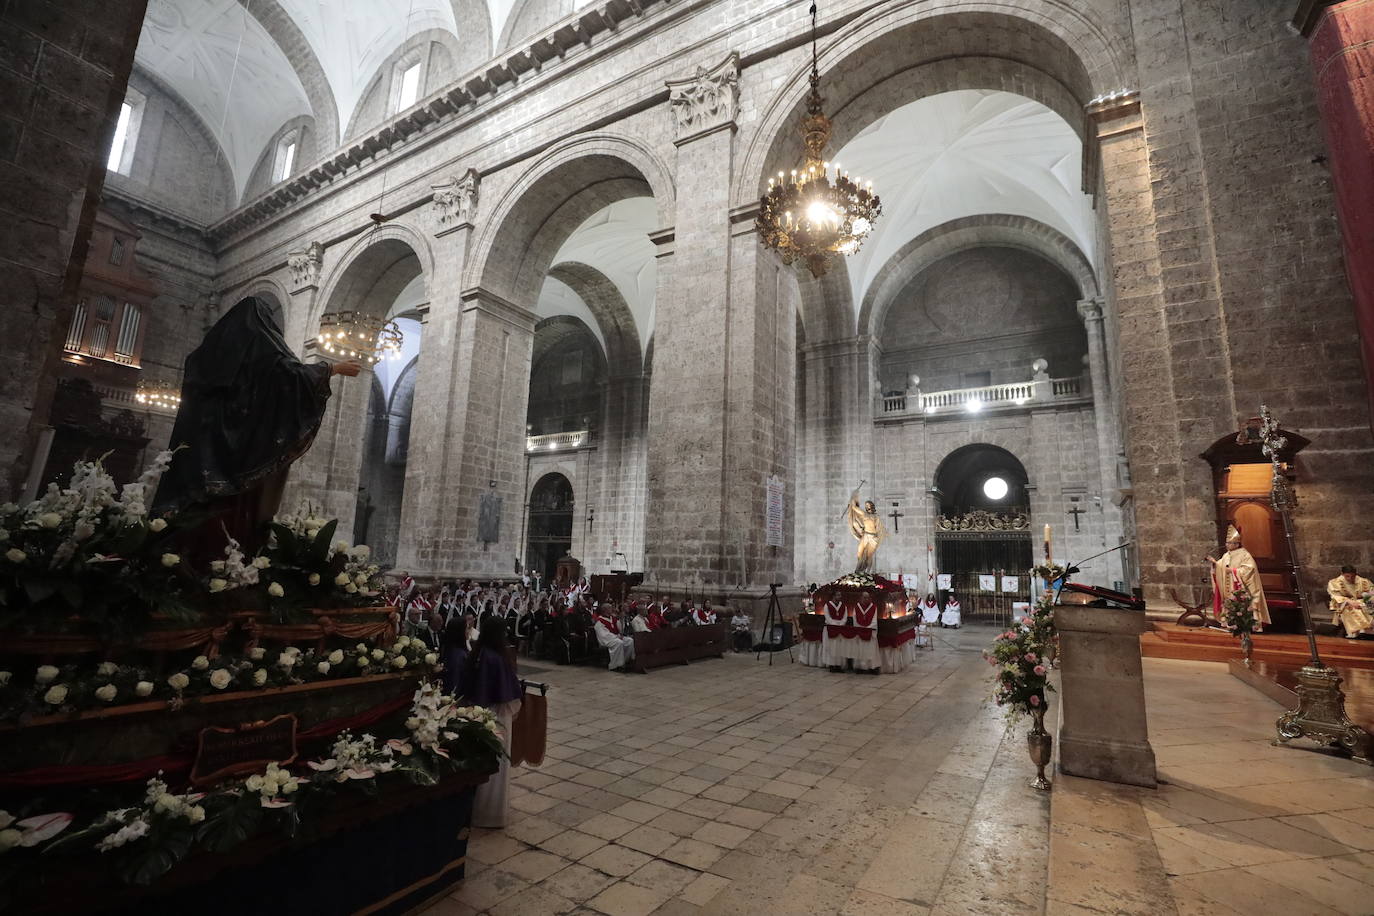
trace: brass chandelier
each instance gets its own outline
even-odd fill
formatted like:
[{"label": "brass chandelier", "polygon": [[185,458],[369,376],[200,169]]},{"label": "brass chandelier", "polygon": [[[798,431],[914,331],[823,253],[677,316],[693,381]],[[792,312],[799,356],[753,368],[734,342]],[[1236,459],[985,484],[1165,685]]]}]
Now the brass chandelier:
[{"label": "brass chandelier", "polygon": [[872,191],[872,181],[865,183],[822,157],[832,132],[831,120],[824,116],[816,47],[817,8],[814,1],[809,9],[812,21],[812,64],[807,111],[799,126],[807,156],[802,168],[770,178],[768,191],[761,199],[756,225],[764,245],[777,251],[786,265],[803,260],[814,277],[823,277],[834,254],[847,255],[857,251],[881,212],[881,201]]},{"label": "brass chandelier", "polygon": [[396,359],[400,358],[404,337],[397,323],[352,310],[327,313],[322,317],[317,342],[320,348],[326,352],[344,359],[356,359],[374,365],[383,358]]},{"label": "brass chandelier", "polygon": [[163,380],[152,380],[140,379],[137,385],[135,396],[135,401],[139,404],[149,408],[174,411],[178,409],[181,402],[180,389],[173,383]]}]

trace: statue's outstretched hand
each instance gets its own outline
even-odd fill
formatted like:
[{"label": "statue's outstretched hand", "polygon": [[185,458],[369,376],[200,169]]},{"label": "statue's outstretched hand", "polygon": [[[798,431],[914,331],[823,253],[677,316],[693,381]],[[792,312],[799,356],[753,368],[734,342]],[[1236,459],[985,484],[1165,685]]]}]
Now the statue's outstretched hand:
[{"label": "statue's outstretched hand", "polygon": [[361,370],[361,363],[356,360],[345,360],[333,364],[331,368],[332,374],[350,377],[354,377],[358,376]]}]

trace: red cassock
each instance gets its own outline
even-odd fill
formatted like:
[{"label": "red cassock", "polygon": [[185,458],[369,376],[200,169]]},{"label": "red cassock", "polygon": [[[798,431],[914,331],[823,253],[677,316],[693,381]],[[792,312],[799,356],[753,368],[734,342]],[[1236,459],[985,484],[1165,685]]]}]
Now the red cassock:
[{"label": "red cassock", "polygon": [[652,607],[647,614],[646,621],[647,625],[652,632],[662,628],[665,624],[662,614],[657,607]]}]

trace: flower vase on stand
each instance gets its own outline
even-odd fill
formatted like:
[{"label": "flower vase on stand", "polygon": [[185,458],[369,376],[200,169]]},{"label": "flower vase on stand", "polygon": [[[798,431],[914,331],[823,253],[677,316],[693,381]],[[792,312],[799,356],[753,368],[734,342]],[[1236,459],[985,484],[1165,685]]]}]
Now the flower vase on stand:
[{"label": "flower vase on stand", "polygon": [[1045,768],[1051,761],[1053,738],[1045,729],[1043,722],[1046,709],[1043,702],[1031,708],[1032,726],[1027,735],[1028,751],[1033,764],[1037,767],[1037,777],[1029,784],[1033,789],[1049,790],[1052,784],[1045,776]]},{"label": "flower vase on stand", "polygon": [[1240,640],[1243,654],[1243,659],[1244,665],[1249,669],[1252,665],[1252,656],[1253,642],[1251,632],[1242,632]]}]

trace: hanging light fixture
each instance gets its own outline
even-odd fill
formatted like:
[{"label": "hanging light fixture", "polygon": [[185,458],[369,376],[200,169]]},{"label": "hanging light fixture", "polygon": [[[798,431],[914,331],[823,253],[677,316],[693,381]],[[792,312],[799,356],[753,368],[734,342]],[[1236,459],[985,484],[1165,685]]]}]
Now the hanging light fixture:
[{"label": "hanging light fixture", "polygon": [[325,352],[343,359],[357,359],[374,365],[383,358],[394,360],[401,356],[403,335],[397,323],[368,315],[358,311],[342,311],[323,314],[316,344]]},{"label": "hanging light fixture", "polygon": [[777,251],[786,265],[802,260],[817,279],[824,275],[834,254],[853,254],[871,231],[881,211],[881,200],[873,193],[871,181],[866,184],[823,158],[832,130],[831,121],[824,115],[816,46],[817,7],[813,1],[811,8],[812,65],[807,110],[800,127],[806,159],[801,169],[771,177],[756,222],[763,244]]},{"label": "hanging light fixture", "polygon": [[139,379],[135,394],[135,399],[137,403],[151,409],[156,409],[176,411],[181,403],[180,388],[166,380],[151,380]]}]

